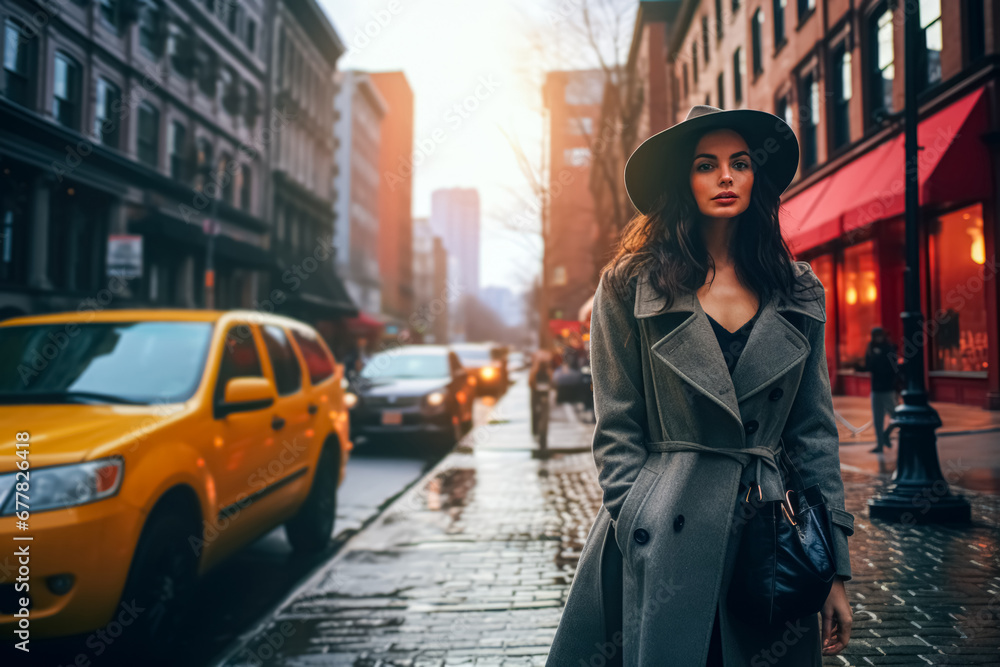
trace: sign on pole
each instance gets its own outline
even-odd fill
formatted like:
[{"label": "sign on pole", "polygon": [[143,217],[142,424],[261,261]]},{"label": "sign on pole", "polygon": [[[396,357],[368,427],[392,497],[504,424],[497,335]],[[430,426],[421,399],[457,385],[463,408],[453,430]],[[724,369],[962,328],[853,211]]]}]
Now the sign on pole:
[{"label": "sign on pole", "polygon": [[108,240],[107,265],[107,275],[126,279],[142,278],[143,267],[142,258],[142,245],[143,237],[139,235],[109,235]]}]

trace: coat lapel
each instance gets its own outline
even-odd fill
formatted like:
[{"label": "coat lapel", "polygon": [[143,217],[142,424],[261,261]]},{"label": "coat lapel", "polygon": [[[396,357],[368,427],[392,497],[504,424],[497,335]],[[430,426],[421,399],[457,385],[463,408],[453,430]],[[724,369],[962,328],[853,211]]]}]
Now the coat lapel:
[{"label": "coat lapel", "polygon": [[825,322],[822,304],[817,302],[800,305],[790,303],[782,295],[773,294],[763,305],[731,377],[713,328],[694,291],[686,291],[677,295],[669,308],[665,307],[666,298],[656,292],[644,274],[638,279],[634,315],[638,319],[671,313],[686,315],[662,337],[651,343],[650,348],[655,355],[696,390],[720,406],[742,425],[739,403],[772,384],[808,356],[810,348],[807,338],[780,313],[788,311],[796,311]]}]

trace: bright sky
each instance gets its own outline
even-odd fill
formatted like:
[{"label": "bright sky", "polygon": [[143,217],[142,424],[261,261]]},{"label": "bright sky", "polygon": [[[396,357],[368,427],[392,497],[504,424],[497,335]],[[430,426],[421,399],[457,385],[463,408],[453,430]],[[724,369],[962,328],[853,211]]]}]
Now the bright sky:
[{"label": "bright sky", "polygon": [[[480,285],[503,285],[522,292],[537,273],[541,258],[540,243],[535,233],[517,233],[504,228],[504,222],[529,209],[531,201],[527,184],[502,129],[516,138],[536,163],[540,160],[542,135],[541,90],[543,64],[533,54],[532,35],[560,29],[538,0],[506,0],[498,3],[479,0],[318,0],[350,51],[340,59],[339,68],[378,71],[403,70],[415,95],[415,168],[413,210],[415,218],[429,215],[432,190],[449,187],[476,187],[479,191],[482,210]],[[579,0],[553,0],[549,7],[578,5]],[[456,113],[456,104],[467,109]]]}]

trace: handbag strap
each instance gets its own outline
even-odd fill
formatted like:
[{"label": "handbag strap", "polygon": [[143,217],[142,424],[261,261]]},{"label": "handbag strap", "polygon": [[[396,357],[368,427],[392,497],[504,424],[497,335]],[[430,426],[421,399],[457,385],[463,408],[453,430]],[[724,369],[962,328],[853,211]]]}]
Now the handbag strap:
[{"label": "handbag strap", "polygon": [[802,492],[805,488],[805,482],[786,449],[783,440],[779,440],[780,444],[779,450],[782,460],[783,458],[782,465],[786,460],[790,467],[789,471],[793,476],[795,485],[794,490],[797,492]]}]

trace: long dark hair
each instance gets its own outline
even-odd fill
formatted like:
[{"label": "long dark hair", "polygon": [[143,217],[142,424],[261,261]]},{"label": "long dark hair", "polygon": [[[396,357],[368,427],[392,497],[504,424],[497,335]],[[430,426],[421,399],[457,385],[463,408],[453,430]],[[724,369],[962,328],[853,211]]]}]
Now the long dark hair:
[{"label": "long dark hair", "polygon": [[[666,188],[652,211],[633,218],[623,230],[617,253],[601,271],[600,279],[606,278],[622,300],[628,299],[628,282],[643,272],[648,272],[651,286],[671,304],[675,294],[683,290],[696,290],[704,285],[710,269],[714,270],[714,262],[708,252],[699,228],[700,211],[692,193],[688,177],[699,135],[687,141],[688,149],[682,155],[689,155],[670,176],[665,175]],[[780,194],[765,172],[753,161],[754,179],[749,207],[741,216],[735,233],[732,237],[730,251],[738,278],[765,300],[775,289],[794,299],[801,299],[802,287],[796,282],[792,255],[781,232],[778,214]]]}]

